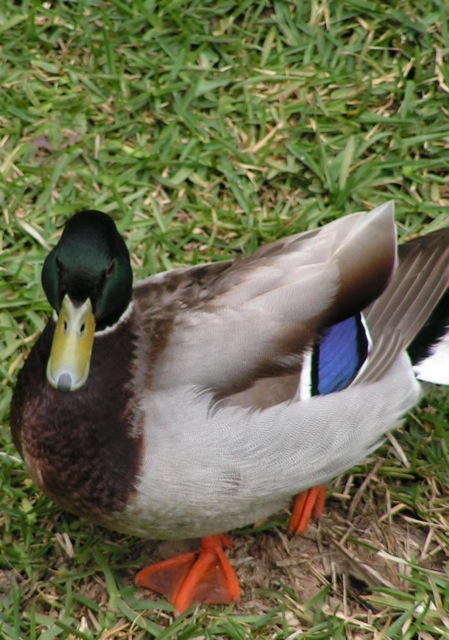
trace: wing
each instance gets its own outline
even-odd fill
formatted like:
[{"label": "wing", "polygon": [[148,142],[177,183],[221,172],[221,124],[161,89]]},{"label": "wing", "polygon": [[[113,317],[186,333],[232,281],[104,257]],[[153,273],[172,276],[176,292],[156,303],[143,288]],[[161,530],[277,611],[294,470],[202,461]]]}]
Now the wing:
[{"label": "wing", "polygon": [[188,384],[212,389],[218,398],[247,389],[257,380],[297,372],[301,366],[304,350],[315,341],[322,327],[342,319],[363,308],[380,294],[387,284],[395,265],[396,253],[396,233],[393,218],[393,204],[387,203],[369,213],[355,214],[338,220],[320,229],[290,237],[261,248],[253,256],[231,263],[221,263],[163,274],[136,286],[135,297],[140,314],[139,320],[147,342],[151,345],[147,352],[149,372],[147,378],[153,390]]}]

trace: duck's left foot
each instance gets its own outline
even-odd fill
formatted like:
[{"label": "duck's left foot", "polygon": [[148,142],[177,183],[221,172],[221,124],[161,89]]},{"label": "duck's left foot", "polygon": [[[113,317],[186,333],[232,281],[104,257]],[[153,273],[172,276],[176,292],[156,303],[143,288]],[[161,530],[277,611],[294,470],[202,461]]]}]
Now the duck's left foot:
[{"label": "duck's left foot", "polygon": [[310,522],[311,517],[318,518],[322,515],[324,509],[326,493],[326,486],[317,486],[301,493],[296,496],[288,529],[289,534],[294,535],[295,533],[300,535],[305,532]]},{"label": "duck's left foot", "polygon": [[237,575],[225,555],[223,547],[231,548],[233,543],[225,536],[221,534],[207,537],[201,539],[201,547],[198,551],[182,554],[144,568],[136,576],[137,585],[146,587],[164,595],[174,604],[176,614],[182,613],[194,602],[221,604],[227,604],[240,599],[240,589]]}]

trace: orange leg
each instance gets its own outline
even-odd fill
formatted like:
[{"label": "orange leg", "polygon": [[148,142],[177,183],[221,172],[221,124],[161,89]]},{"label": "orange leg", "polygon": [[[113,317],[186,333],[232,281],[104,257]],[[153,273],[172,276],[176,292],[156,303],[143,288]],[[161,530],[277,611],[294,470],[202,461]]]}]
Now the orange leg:
[{"label": "orange leg", "polygon": [[229,604],[240,599],[240,589],[237,575],[225,555],[223,547],[231,548],[233,543],[225,536],[221,534],[202,538],[201,547],[198,551],[179,555],[164,561],[146,567],[137,574],[136,579],[138,586],[144,586],[164,595],[174,604],[176,614],[182,613],[194,602]]},{"label": "orange leg", "polygon": [[310,489],[297,495],[295,499],[288,531],[292,535],[296,533],[302,535],[306,530],[309,524],[311,517],[318,518],[322,515],[324,509],[326,493],[326,486],[318,486]]}]

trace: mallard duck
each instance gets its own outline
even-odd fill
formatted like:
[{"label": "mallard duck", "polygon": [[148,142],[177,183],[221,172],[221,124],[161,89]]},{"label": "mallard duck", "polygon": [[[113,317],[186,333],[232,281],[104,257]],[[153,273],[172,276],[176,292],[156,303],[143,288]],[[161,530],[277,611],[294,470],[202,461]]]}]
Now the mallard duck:
[{"label": "mallard duck", "polygon": [[133,284],[128,250],[111,217],[99,211],[81,211],[68,220],[57,246],[47,255],[42,272],[43,287],[54,313],[21,370],[11,404],[12,436],[37,486],[65,509],[120,532],[155,539],[203,538],[200,550],[142,569],[136,582],[168,595],[178,613],[195,601],[228,603],[239,598],[239,581],[222,548],[231,543],[223,533],[261,520],[287,507],[297,493],[291,532],[303,530],[312,514],[320,515],[326,483],[370,454],[421,396],[417,376],[441,383],[449,383],[447,356],[449,257],[449,229],[435,232],[397,248],[392,202],[365,213],[353,214],[316,229],[271,243],[246,258],[173,270]]}]

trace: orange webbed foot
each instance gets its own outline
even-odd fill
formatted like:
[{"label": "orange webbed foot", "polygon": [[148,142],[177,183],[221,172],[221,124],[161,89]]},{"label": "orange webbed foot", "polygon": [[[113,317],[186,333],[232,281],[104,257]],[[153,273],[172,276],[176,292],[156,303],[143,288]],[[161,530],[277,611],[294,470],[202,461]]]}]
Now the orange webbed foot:
[{"label": "orange webbed foot", "polygon": [[138,586],[144,586],[164,595],[174,604],[177,615],[183,612],[194,602],[221,604],[227,604],[240,599],[240,589],[237,575],[225,555],[223,547],[231,548],[233,543],[225,536],[220,534],[202,538],[201,543],[201,548],[197,551],[180,555],[144,568],[137,574],[136,579]]},{"label": "orange webbed foot", "polygon": [[324,509],[326,493],[326,486],[317,486],[299,494],[296,496],[288,529],[289,534],[294,535],[295,533],[301,535],[305,532],[310,522],[311,517],[318,518],[322,515]]}]

